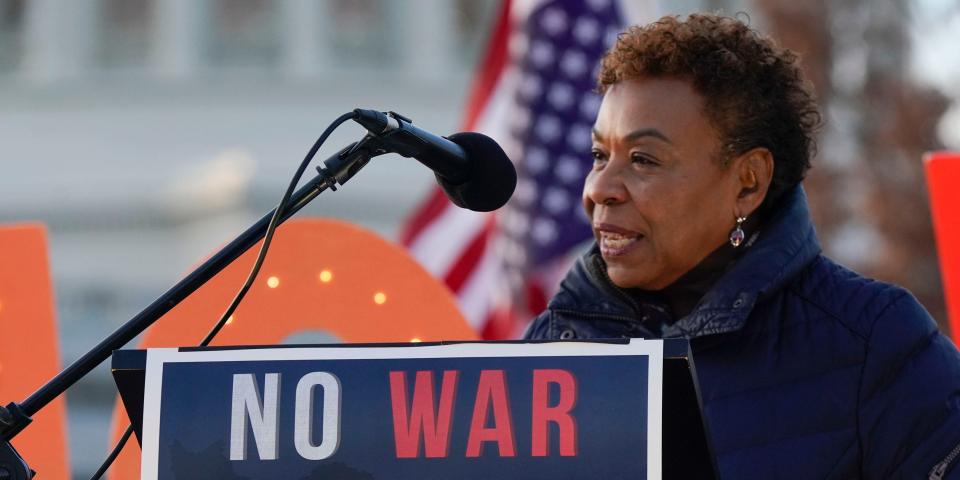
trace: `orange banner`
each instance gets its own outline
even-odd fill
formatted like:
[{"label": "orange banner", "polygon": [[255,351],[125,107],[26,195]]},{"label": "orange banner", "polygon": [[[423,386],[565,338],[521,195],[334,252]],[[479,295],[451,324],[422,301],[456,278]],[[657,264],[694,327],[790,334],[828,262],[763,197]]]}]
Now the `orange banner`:
[{"label": "orange banner", "polygon": [[944,292],[951,334],[955,342],[960,342],[960,187],[960,153],[952,152],[934,152],[926,155],[924,159],[933,220]]},{"label": "orange banner", "polygon": [[[61,367],[51,281],[48,263],[45,230],[39,223],[0,227],[0,332],[0,386],[0,401],[22,401],[60,371]],[[53,480],[65,480],[69,478],[65,431],[66,421],[64,400],[62,395],[35,415],[32,423],[12,441],[14,446],[34,470],[42,473],[37,477]]]}]

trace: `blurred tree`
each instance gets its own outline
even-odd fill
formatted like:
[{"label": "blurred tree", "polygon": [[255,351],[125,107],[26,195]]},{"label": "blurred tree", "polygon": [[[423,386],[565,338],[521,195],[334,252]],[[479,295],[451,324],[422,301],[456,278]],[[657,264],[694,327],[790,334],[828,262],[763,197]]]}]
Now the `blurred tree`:
[{"label": "blurred tree", "polygon": [[843,2],[778,0],[753,0],[775,38],[802,56],[804,68],[819,97],[825,123],[819,139],[819,152],[806,182],[813,214],[825,251],[840,262],[867,275],[910,288],[943,328],[947,328],[944,302],[921,157],[925,151],[943,148],[936,136],[936,124],[949,105],[946,97],[913,83],[910,74],[909,8],[906,0],[847,0]]}]

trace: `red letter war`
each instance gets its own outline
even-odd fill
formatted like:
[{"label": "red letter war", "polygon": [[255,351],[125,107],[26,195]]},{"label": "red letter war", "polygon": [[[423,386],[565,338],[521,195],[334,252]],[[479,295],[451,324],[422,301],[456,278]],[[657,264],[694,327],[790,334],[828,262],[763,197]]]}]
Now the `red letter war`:
[{"label": "red letter war", "polygon": [[[434,375],[432,371],[416,371],[412,397],[407,394],[407,371],[390,371],[389,376],[396,451],[397,458],[419,458],[422,438],[426,458],[440,458],[448,455],[459,371],[449,370],[443,374],[439,403],[435,401]],[[559,456],[577,456],[577,424],[572,412],[577,400],[577,382],[572,372],[560,369],[536,369],[532,371],[531,440],[531,457],[549,457],[551,444],[559,444]],[[484,444],[490,442],[496,443],[498,457],[513,457],[517,456],[509,394],[504,370],[481,370],[479,377],[467,439],[465,456],[469,458],[481,457],[485,451]],[[553,442],[549,436],[551,423],[556,425],[557,439]],[[557,393],[551,399],[551,388]]]},{"label": "red letter war", "polygon": [[[576,456],[576,422],[570,412],[575,405],[577,393],[575,377],[568,371],[556,369],[545,369],[543,370],[534,370],[533,376],[532,445],[532,456],[549,456],[548,422],[555,422],[559,428],[560,456]],[[556,405],[552,407],[548,405],[549,387],[551,383],[559,385],[559,399]]]},{"label": "red letter war", "polygon": [[458,371],[445,371],[441,387],[439,412],[435,412],[433,371],[418,371],[415,378],[414,392],[409,417],[407,413],[406,372],[392,371],[389,375],[397,458],[415,458],[419,456],[420,437],[424,440],[426,457],[446,457],[449,441],[450,424]]},{"label": "red letter war", "polygon": [[[476,399],[469,434],[466,453],[466,457],[479,457],[481,453],[482,442],[497,441],[500,456],[512,457],[516,455],[512,429],[512,425],[503,370],[482,370],[479,380]],[[494,418],[494,428],[485,428],[488,410],[492,401]]]}]

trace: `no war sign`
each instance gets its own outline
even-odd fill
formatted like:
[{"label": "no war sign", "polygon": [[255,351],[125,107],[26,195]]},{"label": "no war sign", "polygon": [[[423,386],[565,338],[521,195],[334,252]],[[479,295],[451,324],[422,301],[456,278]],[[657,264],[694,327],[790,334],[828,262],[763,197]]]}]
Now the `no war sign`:
[{"label": "no war sign", "polygon": [[305,347],[203,350],[153,349],[147,352],[141,479],[219,478],[224,479],[306,479],[543,478],[566,479],[599,478],[660,479],[661,397],[663,351],[661,342],[634,340],[627,344],[587,343],[472,343],[421,346]]}]

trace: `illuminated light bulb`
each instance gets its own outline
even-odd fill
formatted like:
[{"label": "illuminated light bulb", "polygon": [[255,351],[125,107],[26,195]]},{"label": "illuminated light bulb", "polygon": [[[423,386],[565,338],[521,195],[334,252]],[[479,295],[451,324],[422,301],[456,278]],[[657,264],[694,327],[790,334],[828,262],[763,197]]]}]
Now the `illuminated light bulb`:
[{"label": "illuminated light bulb", "polygon": [[280,282],[279,278],[275,276],[272,276],[267,279],[267,286],[272,289],[276,288],[279,286]]},{"label": "illuminated light bulb", "polygon": [[377,292],[374,296],[374,302],[379,305],[381,305],[385,303],[387,299],[385,294],[382,292]]},{"label": "illuminated light bulb", "polygon": [[234,316],[232,315],[229,317],[228,318],[226,322],[226,325],[229,325],[233,323],[234,321]]},{"label": "illuminated light bulb", "polygon": [[410,339],[410,343],[420,343],[422,340],[420,338],[416,337]]},{"label": "illuminated light bulb", "polygon": [[328,283],[333,280],[332,279],[333,275],[331,271],[329,270],[323,270],[318,274],[319,280],[323,283]]}]

